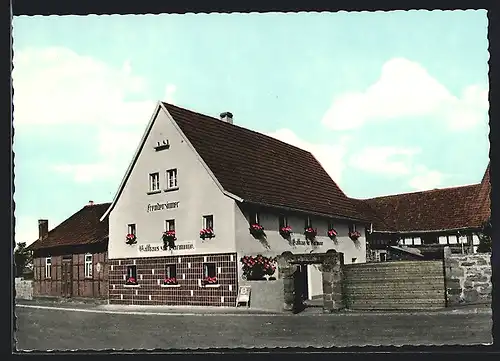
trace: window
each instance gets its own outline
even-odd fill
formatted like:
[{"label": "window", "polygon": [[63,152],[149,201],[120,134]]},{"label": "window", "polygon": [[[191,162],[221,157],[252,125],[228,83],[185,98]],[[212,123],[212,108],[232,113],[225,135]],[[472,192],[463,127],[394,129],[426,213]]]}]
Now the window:
[{"label": "window", "polygon": [[438,244],[439,242],[438,237],[436,236],[432,236],[426,235],[421,237],[422,243],[422,244],[426,245],[433,244]]},{"label": "window", "polygon": [[209,277],[212,278],[216,277],[216,264],[214,263],[204,263],[203,267],[204,269],[204,276],[205,278]]},{"label": "window", "polygon": [[171,219],[172,220],[166,220],[165,223],[165,231],[175,231],[175,220]]},{"label": "window", "polygon": [[249,214],[249,223],[252,224],[260,224],[260,218],[258,212],[252,211],[250,211]]},{"label": "window", "polygon": [[286,216],[282,215],[280,215],[279,218],[279,227],[280,229],[284,227],[288,226],[288,220]]},{"label": "window", "polygon": [[149,191],[151,192],[158,191],[160,190],[159,179],[159,173],[151,173],[149,176]]},{"label": "window", "polygon": [[45,278],[51,278],[51,265],[52,267],[51,261],[51,257],[47,257],[45,260]]},{"label": "window", "polygon": [[174,189],[178,187],[177,178],[177,169],[169,169],[171,170],[167,170],[167,189]]},{"label": "window", "polygon": [[385,262],[387,258],[386,257],[386,253],[384,252],[382,253],[380,253],[380,260],[381,262]]},{"label": "window", "polygon": [[166,279],[171,278],[177,278],[176,273],[176,265],[174,264],[167,264],[165,267],[165,277]]},{"label": "window", "polygon": [[307,217],[305,221],[305,228],[308,228],[312,227],[312,222],[310,218],[311,217]]},{"label": "window", "polygon": [[352,258],[352,263],[356,263],[357,258]]},{"label": "window", "polygon": [[214,226],[213,215],[205,215],[207,216],[203,216],[203,229],[214,229]]},{"label": "window", "polygon": [[136,225],[134,224],[128,224],[128,230],[127,234],[131,234],[136,235]]},{"label": "window", "polygon": [[329,220],[328,223],[328,230],[334,229],[335,227],[334,228],[334,224],[333,220]]},{"label": "window", "polygon": [[356,231],[356,225],[355,223],[351,223],[350,225],[349,223],[349,232],[351,233]]},{"label": "window", "polygon": [[85,266],[84,271],[86,279],[87,278],[91,278],[92,276],[92,254],[88,254],[86,255],[85,256]]},{"label": "window", "polygon": [[129,265],[127,266],[126,283],[131,284],[137,284],[137,266],[135,265]]}]

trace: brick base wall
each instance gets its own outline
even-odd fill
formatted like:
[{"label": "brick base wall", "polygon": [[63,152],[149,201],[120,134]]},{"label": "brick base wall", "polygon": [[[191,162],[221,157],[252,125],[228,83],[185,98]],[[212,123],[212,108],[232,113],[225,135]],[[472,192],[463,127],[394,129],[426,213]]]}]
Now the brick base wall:
[{"label": "brick base wall", "polygon": [[[238,289],[237,264],[237,254],[219,254],[199,255],[171,256],[148,258],[118,259],[109,260],[109,304],[144,305],[181,305],[204,306],[235,306]],[[200,282],[203,278],[203,266],[204,262],[215,263],[219,288],[210,288],[200,286]],[[165,268],[166,264],[175,264],[179,287],[162,287],[165,276]],[[136,265],[138,287],[127,287],[125,279],[128,265]]]}]

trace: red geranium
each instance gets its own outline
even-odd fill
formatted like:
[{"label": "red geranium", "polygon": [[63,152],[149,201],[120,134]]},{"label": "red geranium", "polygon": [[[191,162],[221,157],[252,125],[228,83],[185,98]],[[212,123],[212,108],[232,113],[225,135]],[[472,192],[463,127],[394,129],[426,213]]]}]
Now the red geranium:
[{"label": "red geranium", "polygon": [[133,277],[129,277],[127,281],[127,284],[136,284],[137,282],[135,278]]},{"label": "red geranium", "polygon": [[205,285],[210,284],[217,284],[217,277],[205,277],[203,280],[203,282]]},{"label": "red geranium", "polygon": [[127,234],[126,237],[126,243],[132,245],[130,244],[135,244],[136,242],[136,236],[133,234]]},{"label": "red geranium", "polygon": [[177,281],[175,277],[170,277],[172,278],[165,278],[164,281],[164,285],[176,285],[177,283]]},{"label": "red geranium", "polygon": [[292,228],[290,226],[280,227],[280,235],[284,238],[289,238],[292,232]]},{"label": "red geranium", "polygon": [[200,232],[200,238],[204,240],[205,239],[207,238],[210,239],[214,237],[214,233],[212,229],[210,228],[205,228],[207,229],[202,229]]},{"label": "red geranium", "polygon": [[310,240],[315,238],[317,234],[317,229],[313,229],[312,227],[309,227],[304,230],[304,234],[306,237],[306,238],[310,239]]}]

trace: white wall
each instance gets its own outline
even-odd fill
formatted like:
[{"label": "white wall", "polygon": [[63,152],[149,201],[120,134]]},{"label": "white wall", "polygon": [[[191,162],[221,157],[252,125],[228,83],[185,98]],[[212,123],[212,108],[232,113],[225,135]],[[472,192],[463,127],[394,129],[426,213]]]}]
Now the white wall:
[{"label": "white wall", "polygon": [[315,296],[323,295],[323,286],[322,273],[320,270],[320,265],[307,265],[308,285],[308,291],[309,299],[311,299]]},{"label": "white wall", "polygon": [[[109,218],[109,259],[143,257],[151,257],[183,254],[227,253],[235,251],[234,234],[234,201],[223,194],[202,164],[195,153],[182,136],[165,111],[160,110],[127,182]],[[138,253],[139,246],[147,244],[162,245],[162,236],[166,219],[175,219],[177,244],[194,244],[195,249],[187,250],[144,252]],[[166,189],[166,169],[178,168],[178,190],[149,195],[149,173],[160,172],[160,189]],[[215,239],[201,241],[199,235],[202,225],[202,216],[213,214]],[[147,205],[159,203],[179,202],[178,208],[167,209],[147,213]],[[137,243],[131,246],[124,243],[128,224],[136,224]],[[168,150],[154,151],[155,142],[167,138],[171,146]]]},{"label": "white wall", "polygon": [[[274,257],[281,254],[286,251],[290,251],[293,253],[323,253],[331,249],[344,253],[344,263],[348,264],[352,263],[352,259],[356,257],[356,263],[362,263],[366,262],[366,242],[364,228],[361,224],[356,225],[357,229],[361,234],[361,237],[355,242],[348,237],[348,225],[347,221],[338,221],[333,224],[338,234],[336,243],[327,236],[328,224],[328,220],[320,218],[315,216],[311,216],[312,226],[317,229],[318,233],[315,240],[324,243],[320,246],[304,245],[297,245],[293,246],[279,234],[279,215],[278,210],[275,214],[267,213],[260,213],[260,224],[264,227],[267,238],[265,243],[254,238],[249,232],[248,214],[235,203],[235,223],[236,247],[239,257],[246,255],[253,255],[260,254]],[[305,237],[303,233],[305,222],[304,217],[293,215],[288,215],[288,222],[294,232],[291,238],[301,241],[305,241]],[[241,279],[241,265],[239,262],[239,276]]]}]

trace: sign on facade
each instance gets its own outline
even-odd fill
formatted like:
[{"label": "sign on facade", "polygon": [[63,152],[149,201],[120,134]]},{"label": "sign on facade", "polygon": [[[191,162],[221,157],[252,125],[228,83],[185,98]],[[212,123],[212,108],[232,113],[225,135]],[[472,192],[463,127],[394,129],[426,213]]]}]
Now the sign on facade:
[{"label": "sign on facade", "polygon": [[292,238],[289,243],[293,246],[323,246],[323,241],[312,240],[304,239]]},{"label": "sign on facade", "polygon": [[[165,243],[161,242],[162,243],[152,243],[142,244],[138,245],[137,249],[139,254],[145,255],[147,254],[162,253],[163,256],[165,251],[163,248]],[[168,250],[174,252],[178,251],[195,250],[195,243],[192,239],[187,241],[175,241],[175,248],[172,250]]]},{"label": "sign on facade", "polygon": [[236,303],[236,307],[243,303],[248,307],[250,306],[250,301],[251,287],[249,286],[239,286],[238,294],[237,296]]},{"label": "sign on facade", "polygon": [[178,208],[180,202],[178,201],[174,201],[176,202],[171,202],[161,203],[159,202],[155,204],[148,204],[147,207],[147,213],[151,212],[160,211],[167,209],[171,209]]}]

